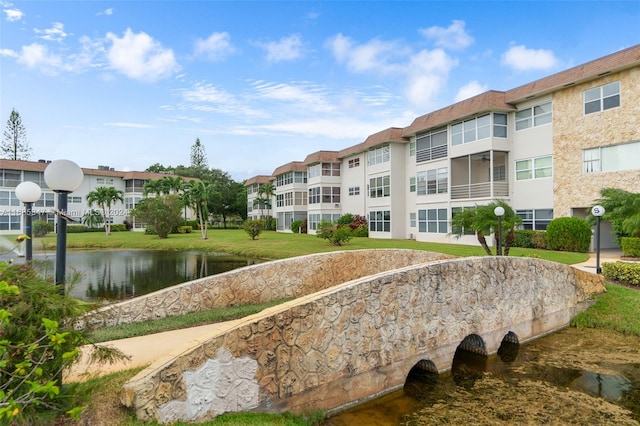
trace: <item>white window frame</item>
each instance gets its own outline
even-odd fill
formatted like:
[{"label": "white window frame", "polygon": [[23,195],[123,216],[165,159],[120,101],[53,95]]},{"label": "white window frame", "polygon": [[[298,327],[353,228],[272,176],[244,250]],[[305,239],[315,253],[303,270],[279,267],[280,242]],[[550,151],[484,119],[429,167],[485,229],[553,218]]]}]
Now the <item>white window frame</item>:
[{"label": "white window frame", "polygon": [[519,110],[515,112],[516,120],[515,124],[516,128],[516,131],[519,131],[534,127],[550,124],[552,123],[552,102],[551,101],[531,107]]},{"label": "white window frame", "polygon": [[585,115],[603,111],[619,107],[621,103],[620,82],[617,81],[589,89],[588,89],[583,92],[583,111]]}]

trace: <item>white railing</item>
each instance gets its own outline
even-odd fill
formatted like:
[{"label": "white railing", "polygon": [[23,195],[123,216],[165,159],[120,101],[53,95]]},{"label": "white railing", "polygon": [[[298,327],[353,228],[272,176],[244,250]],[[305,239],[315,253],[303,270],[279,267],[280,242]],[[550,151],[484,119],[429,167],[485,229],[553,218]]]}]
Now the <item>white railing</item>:
[{"label": "white railing", "polygon": [[509,194],[508,182],[493,182],[493,195],[491,191],[491,182],[483,182],[481,183],[476,183],[465,185],[453,185],[451,188],[451,199],[462,199],[485,198],[494,198],[507,197]]}]

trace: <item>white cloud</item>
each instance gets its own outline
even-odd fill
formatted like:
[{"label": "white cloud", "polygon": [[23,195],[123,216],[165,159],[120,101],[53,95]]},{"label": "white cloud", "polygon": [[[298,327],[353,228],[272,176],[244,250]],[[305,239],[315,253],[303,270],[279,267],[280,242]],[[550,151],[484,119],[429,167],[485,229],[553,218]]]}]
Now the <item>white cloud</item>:
[{"label": "white cloud", "polygon": [[454,101],[457,102],[467,99],[484,92],[488,91],[488,86],[480,84],[479,82],[474,80],[461,87],[458,91],[455,97]]},{"label": "white cloud", "polygon": [[424,50],[413,56],[407,65],[408,73],[407,86],[405,90],[406,96],[413,106],[423,108],[427,108],[432,107],[438,94],[446,84],[451,69],[458,65],[458,61],[450,57],[442,49],[437,49],[432,51]]},{"label": "white cloud", "polygon": [[432,39],[434,39],[436,46],[444,48],[455,49],[463,49],[474,43],[474,38],[467,33],[465,29],[465,22],[460,20],[454,20],[450,26],[446,28],[435,26],[424,29],[420,29],[419,32],[425,37]]},{"label": "white cloud", "polygon": [[98,16],[103,15],[112,16],[115,11],[116,10],[112,8],[108,8],[103,11],[99,12],[96,15]]},{"label": "white cloud", "polygon": [[111,122],[109,123],[105,123],[106,126],[118,127],[131,128],[139,128],[144,129],[149,128],[153,128],[153,126],[145,124],[136,123],[122,122]]},{"label": "white cloud", "polygon": [[68,35],[64,30],[64,24],[58,22],[54,22],[51,28],[46,29],[42,30],[38,29],[34,29],[34,31],[38,36],[40,38],[49,41],[62,42]]},{"label": "white cloud", "polygon": [[303,56],[303,45],[302,38],[298,35],[289,35],[291,36],[281,38],[280,40],[266,43],[259,42],[255,44],[267,51],[266,52],[266,58],[268,62],[275,63],[283,61],[289,61],[297,59]]},{"label": "white cloud", "polygon": [[6,9],[2,10],[4,11],[6,18],[7,21],[12,22],[17,21],[23,18],[24,14],[21,10],[17,9]]},{"label": "white cloud", "polygon": [[196,56],[203,56],[210,60],[214,61],[223,59],[236,50],[230,43],[230,35],[226,32],[212,33],[207,39],[196,39],[194,51]]},{"label": "white cloud", "polygon": [[13,50],[9,49],[0,49],[0,56],[10,57],[13,58],[17,58],[19,57],[18,53]]},{"label": "white cloud", "polygon": [[189,102],[200,103],[204,102],[211,103],[228,103],[233,101],[233,97],[232,95],[221,90],[210,84],[197,83],[193,89],[186,89],[181,91],[181,95],[184,100]]},{"label": "white cloud", "polygon": [[366,43],[356,45],[349,37],[339,34],[327,41],[326,45],[332,52],[336,60],[340,63],[345,63],[348,69],[353,72],[360,73],[371,71],[384,74],[390,72],[398,71],[402,69],[402,65],[396,62],[398,59],[403,60],[410,51],[399,43],[393,42],[388,42],[377,39],[373,39]]},{"label": "white cloud", "polygon": [[132,79],[151,82],[169,77],[181,68],[176,61],[172,49],[165,48],[146,33],[142,32],[135,34],[128,28],[121,39],[113,33],[108,33],[106,37],[112,44],[107,53],[110,67]]},{"label": "white cloud", "polygon": [[23,46],[21,53],[18,57],[18,62],[24,64],[30,69],[39,68],[44,73],[48,75],[57,75],[62,66],[62,60],[60,56],[49,53],[47,46],[37,43],[32,43],[31,45]]},{"label": "white cloud", "polygon": [[517,71],[540,70],[550,70],[558,64],[558,59],[556,58],[551,50],[539,49],[538,50],[530,49],[523,45],[512,46],[512,47],[502,55],[502,64],[506,65]]}]

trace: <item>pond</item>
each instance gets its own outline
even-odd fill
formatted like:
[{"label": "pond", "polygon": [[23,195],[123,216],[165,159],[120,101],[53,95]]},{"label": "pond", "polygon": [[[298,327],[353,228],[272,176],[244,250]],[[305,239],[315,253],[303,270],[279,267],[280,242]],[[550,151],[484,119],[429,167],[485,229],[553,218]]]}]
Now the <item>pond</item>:
[{"label": "pond", "polygon": [[[66,261],[66,281],[74,283],[69,293],[72,297],[91,302],[115,302],[132,298],[185,282],[262,262],[263,260],[218,253],[207,253],[195,251],[122,250],[68,250]],[[55,272],[55,256],[38,253],[34,253],[36,268],[43,276],[53,279]]]},{"label": "pond", "polygon": [[604,330],[570,328],[520,346],[513,360],[504,361],[498,356],[489,357],[478,374],[477,365],[467,367],[465,378],[447,373],[424,380],[418,385],[410,381],[405,384],[405,388],[339,414],[328,419],[323,426],[374,426],[453,425],[464,424],[487,425],[536,424],[595,424],[638,425],[640,421],[640,338]]}]

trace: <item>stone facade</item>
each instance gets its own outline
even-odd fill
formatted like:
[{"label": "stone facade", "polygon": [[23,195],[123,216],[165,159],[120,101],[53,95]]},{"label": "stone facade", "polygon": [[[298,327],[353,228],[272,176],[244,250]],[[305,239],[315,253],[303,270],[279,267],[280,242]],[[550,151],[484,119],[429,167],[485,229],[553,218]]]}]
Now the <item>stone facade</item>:
[{"label": "stone facade", "polygon": [[[599,79],[580,84],[555,92],[553,96],[553,131],[554,191],[554,217],[572,216],[572,208],[588,208],[601,196],[600,189],[612,187],[637,193],[640,171],[636,170],[592,173],[582,173],[582,150],[586,149],[635,141],[640,141],[640,119],[637,101],[640,97],[640,68],[636,67],[625,71],[604,76]],[[583,92],[588,89],[610,83],[620,81],[622,97],[620,107],[585,115],[583,111]]]},{"label": "stone facade", "polygon": [[267,262],[188,282],[96,310],[83,317],[76,325],[76,329],[95,328],[152,320],[206,310],[248,304],[258,304],[288,298],[297,298],[358,278],[397,268],[452,257],[445,254],[411,250],[382,249],[376,250],[341,251]]},{"label": "stone facade", "polygon": [[[225,330],[202,338],[197,346],[153,364],[126,383],[121,396],[122,404],[133,409],[140,420],[156,419],[165,424],[176,420],[203,421],[226,411],[286,411],[299,412],[316,409],[330,410],[366,400],[401,387],[412,367],[422,360],[430,360],[440,370],[449,369],[457,345],[472,332],[483,337],[489,354],[497,350],[504,335],[512,330],[523,342],[566,326],[571,318],[594,293],[604,292],[604,278],[568,266],[537,259],[506,257],[483,257],[446,260],[411,265],[365,277],[324,289],[249,317]],[[234,370],[222,375],[223,365]],[[207,383],[194,389],[192,383]]]}]

